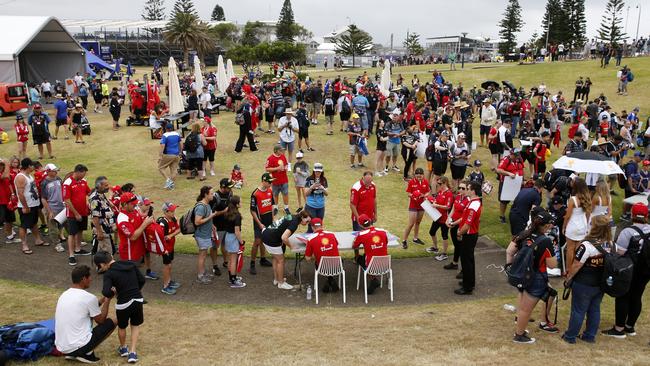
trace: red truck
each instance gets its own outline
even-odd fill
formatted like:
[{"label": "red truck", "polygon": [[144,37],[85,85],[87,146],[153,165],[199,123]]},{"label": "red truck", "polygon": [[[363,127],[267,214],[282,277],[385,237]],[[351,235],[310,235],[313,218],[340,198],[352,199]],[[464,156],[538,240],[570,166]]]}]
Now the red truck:
[{"label": "red truck", "polygon": [[23,109],[27,109],[29,100],[28,93],[28,89],[25,83],[18,83],[10,84],[0,83],[0,117],[4,116],[7,114],[16,112]]}]

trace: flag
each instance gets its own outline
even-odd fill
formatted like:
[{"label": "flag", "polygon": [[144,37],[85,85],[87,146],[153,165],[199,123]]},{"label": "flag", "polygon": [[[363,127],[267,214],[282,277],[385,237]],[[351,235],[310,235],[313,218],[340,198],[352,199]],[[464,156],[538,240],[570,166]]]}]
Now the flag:
[{"label": "flag", "polygon": [[127,65],[127,71],[126,71],[128,76],[132,76],[133,74],[130,61],[129,61]]},{"label": "flag", "polygon": [[240,243],[239,249],[237,255],[237,262],[236,271],[237,273],[241,272],[241,271],[243,267],[244,258],[245,240]]}]

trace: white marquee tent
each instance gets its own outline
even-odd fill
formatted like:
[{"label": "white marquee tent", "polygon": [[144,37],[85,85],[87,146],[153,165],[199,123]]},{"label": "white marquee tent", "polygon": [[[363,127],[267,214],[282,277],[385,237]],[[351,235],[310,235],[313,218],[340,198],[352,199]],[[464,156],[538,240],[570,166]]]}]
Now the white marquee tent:
[{"label": "white marquee tent", "polygon": [[51,81],[60,80],[74,76],[76,72],[85,72],[85,49],[79,45],[56,18],[36,16],[0,16],[0,34],[2,38],[0,45],[0,82],[9,83],[22,81],[40,83],[44,78]]}]

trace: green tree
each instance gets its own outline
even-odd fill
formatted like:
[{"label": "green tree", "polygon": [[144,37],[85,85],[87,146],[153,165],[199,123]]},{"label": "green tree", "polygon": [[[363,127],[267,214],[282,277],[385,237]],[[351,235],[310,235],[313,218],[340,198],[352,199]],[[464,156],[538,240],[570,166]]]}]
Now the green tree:
[{"label": "green tree", "polygon": [[190,14],[194,16],[198,19],[198,14],[195,8],[192,0],[176,0],[171,13],[170,18],[175,18],[179,13],[183,13]]},{"label": "green tree", "polygon": [[209,28],[211,34],[215,41],[224,49],[228,49],[234,46],[238,41],[239,33],[239,29],[235,24],[229,23],[221,23]]},{"label": "green tree", "polygon": [[259,34],[264,26],[263,23],[257,21],[253,22],[248,21],[244,26],[241,37],[240,41],[242,45],[251,46],[255,46],[261,42]]},{"label": "green tree", "polygon": [[304,62],[306,57],[304,44],[295,44],[290,42],[276,41],[274,42],[262,42],[254,46],[242,45],[235,46],[226,52],[226,57],[231,59],[235,62],[244,63],[271,62],[285,62],[289,61],[300,62]]},{"label": "green tree", "polygon": [[600,39],[611,44],[617,44],[627,37],[621,26],[623,19],[622,11],[623,11],[625,4],[624,0],[609,0],[606,6],[606,10],[602,17],[601,25],[598,31]]},{"label": "green tree", "polygon": [[200,21],[197,16],[191,13],[179,12],[172,18],[171,18],[164,31],[163,35],[166,42],[181,47],[183,51],[183,61],[187,64],[189,60],[189,50],[196,50],[200,57],[215,49],[215,43],[206,24]]},{"label": "green tree", "polygon": [[297,39],[301,42],[306,42],[311,38],[313,37],[313,33],[301,25],[295,22],[294,27],[294,34]]},{"label": "green tree", "polygon": [[355,67],[355,60],[356,56],[362,55],[368,51],[373,47],[372,41],[372,37],[366,32],[357,27],[354,23],[348,26],[347,33],[343,34],[335,40],[336,48],[336,52],[340,54],[352,56],[352,67]]},{"label": "green tree", "polygon": [[503,18],[498,24],[500,28],[499,34],[502,40],[502,41],[499,45],[499,52],[504,55],[510,53],[516,46],[516,33],[520,32],[521,28],[524,24],[521,17],[521,7],[518,0],[509,0],[505,11],[503,14]]},{"label": "green tree", "polygon": [[[154,21],[159,20],[163,20],[165,16],[164,0],[146,0],[144,8],[142,15],[142,19],[147,20]],[[159,28],[146,28],[144,29],[153,35],[159,34],[160,30]]]},{"label": "green tree", "polygon": [[545,13],[543,17],[541,26],[543,31],[541,38],[541,46],[544,47],[548,36],[548,40],[549,44],[555,44],[564,43],[568,41],[567,27],[568,17],[562,6],[561,0],[548,0],[545,10]]},{"label": "green tree", "polygon": [[420,38],[419,34],[415,33],[409,33],[406,38],[403,44],[406,49],[410,55],[418,56],[423,54],[424,50],[420,42]]},{"label": "green tree", "polygon": [[290,0],[284,0],[283,4],[276,27],[276,37],[278,41],[293,42],[296,35],[296,31],[295,22]]},{"label": "green tree", "polygon": [[223,8],[218,4],[215,4],[211,17],[211,20],[216,21],[224,21],[226,20]]},{"label": "green tree", "polygon": [[585,4],[585,0],[564,0],[562,6],[567,18],[566,29],[566,44],[568,44],[571,49],[582,48],[587,40],[586,35],[586,25]]}]

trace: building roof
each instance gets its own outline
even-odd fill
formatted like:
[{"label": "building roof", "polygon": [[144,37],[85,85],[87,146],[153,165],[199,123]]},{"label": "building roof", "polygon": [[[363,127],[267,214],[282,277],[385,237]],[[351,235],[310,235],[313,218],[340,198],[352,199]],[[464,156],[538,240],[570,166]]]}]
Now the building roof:
[{"label": "building roof", "polygon": [[[160,28],[164,28],[170,20],[157,20],[153,21],[149,20],[121,20],[117,19],[109,20],[108,19],[102,20],[75,20],[67,19],[60,22],[67,28],[85,28],[100,29],[98,28],[111,29],[130,28],[134,29],[141,28],[147,28],[151,29]],[[208,26],[212,26],[225,23],[233,23],[228,21],[204,21]],[[269,22],[261,22],[266,24]]]},{"label": "building roof", "polygon": [[22,51],[39,52],[46,52],[50,51],[63,52],[84,52],[84,50],[66,30],[56,18],[43,16],[14,16],[0,15],[0,33],[4,39],[0,43],[0,61],[14,60]]}]

